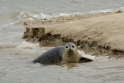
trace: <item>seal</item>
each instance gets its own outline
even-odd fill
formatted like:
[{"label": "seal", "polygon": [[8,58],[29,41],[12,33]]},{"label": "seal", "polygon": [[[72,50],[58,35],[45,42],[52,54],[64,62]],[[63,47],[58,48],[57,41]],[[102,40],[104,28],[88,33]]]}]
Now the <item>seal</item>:
[{"label": "seal", "polygon": [[45,65],[57,65],[69,63],[77,63],[84,60],[85,61],[92,61],[92,60],[85,57],[82,57],[81,54],[79,54],[77,47],[73,42],[68,42],[64,45],[66,46],[61,46],[53,48],[45,52],[41,55],[32,61],[34,63],[39,63]]}]

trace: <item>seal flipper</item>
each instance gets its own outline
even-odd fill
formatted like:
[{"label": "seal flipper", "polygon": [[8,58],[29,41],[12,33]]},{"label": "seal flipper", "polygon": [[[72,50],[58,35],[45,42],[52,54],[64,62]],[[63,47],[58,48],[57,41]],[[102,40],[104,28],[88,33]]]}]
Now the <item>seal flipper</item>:
[{"label": "seal flipper", "polygon": [[94,60],[86,58],[84,58],[86,57],[81,57],[79,62],[90,62]]},{"label": "seal flipper", "polygon": [[95,56],[83,54],[85,53],[79,50],[78,51],[81,56],[79,63],[80,62],[90,62],[94,60],[95,58]]},{"label": "seal flipper", "polygon": [[61,47],[57,47],[49,50],[44,53],[40,56],[36,58],[36,59],[31,62],[35,63],[40,63],[44,65],[56,64],[60,64],[62,60],[63,46],[59,46]]},{"label": "seal flipper", "polygon": [[81,55],[80,62],[90,62],[94,60],[95,58],[95,56],[87,55]]}]

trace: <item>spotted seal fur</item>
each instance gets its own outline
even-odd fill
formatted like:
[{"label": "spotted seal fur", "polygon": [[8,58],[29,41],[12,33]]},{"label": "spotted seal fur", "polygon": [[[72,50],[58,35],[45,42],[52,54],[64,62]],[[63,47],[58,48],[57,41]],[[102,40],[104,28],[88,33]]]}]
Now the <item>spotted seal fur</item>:
[{"label": "spotted seal fur", "polygon": [[63,64],[62,63],[64,64],[69,63],[77,63],[84,60],[85,61],[92,61],[92,60],[81,56],[81,54],[79,54],[77,47],[73,42],[68,42],[64,45],[66,46],[61,46],[53,48],[47,51],[32,61],[34,63],[39,63],[45,65],[59,64]]}]

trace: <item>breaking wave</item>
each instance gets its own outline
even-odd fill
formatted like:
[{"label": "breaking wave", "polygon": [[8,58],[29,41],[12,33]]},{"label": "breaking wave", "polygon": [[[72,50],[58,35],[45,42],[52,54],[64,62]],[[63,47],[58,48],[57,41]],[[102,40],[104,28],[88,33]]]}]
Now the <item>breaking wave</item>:
[{"label": "breaking wave", "polygon": [[114,12],[119,11],[124,11],[124,7],[120,7],[122,8],[114,9],[113,11],[113,9],[99,10],[92,11],[88,12],[78,12],[72,13],[68,13],[64,12],[66,13],[51,14],[47,14],[36,12],[15,12],[12,16],[12,18],[20,19],[27,20],[31,20],[40,19],[44,19],[48,18],[46,19],[53,18],[63,16],[76,15],[82,15],[89,14],[102,13]]}]

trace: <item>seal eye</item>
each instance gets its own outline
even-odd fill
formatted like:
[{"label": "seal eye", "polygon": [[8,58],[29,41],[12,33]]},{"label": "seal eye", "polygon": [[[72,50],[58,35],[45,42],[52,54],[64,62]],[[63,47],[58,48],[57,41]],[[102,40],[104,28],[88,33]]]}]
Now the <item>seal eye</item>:
[{"label": "seal eye", "polygon": [[68,46],[65,47],[68,48]]},{"label": "seal eye", "polygon": [[75,47],[73,46],[72,46],[73,48]]}]

